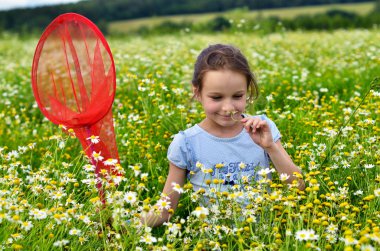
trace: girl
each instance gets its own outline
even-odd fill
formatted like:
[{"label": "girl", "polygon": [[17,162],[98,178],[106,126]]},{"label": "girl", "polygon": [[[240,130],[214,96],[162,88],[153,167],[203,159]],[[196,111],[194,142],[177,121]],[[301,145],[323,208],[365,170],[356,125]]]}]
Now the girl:
[{"label": "girl", "polygon": [[[248,102],[258,97],[258,88],[255,77],[250,70],[247,60],[237,48],[229,45],[216,44],[208,47],[201,52],[196,61],[192,83],[193,87],[194,98],[202,104],[206,118],[198,124],[176,135],[168,150],[169,172],[163,191],[166,206],[160,214],[150,212],[142,218],[142,222],[150,226],[158,226],[169,220],[171,214],[176,208],[181,195],[176,191],[178,186],[183,186],[187,176],[195,191],[203,188],[206,192],[213,185],[221,191],[228,190],[232,185],[241,183],[241,176],[251,180],[260,178],[255,169],[260,168],[269,168],[269,160],[274,164],[276,171],[280,174],[288,175],[287,183],[291,183],[298,178],[293,173],[301,173],[300,169],[295,165],[281,144],[279,131],[274,123],[264,115],[258,116],[247,116],[243,113]],[[304,183],[301,179],[297,181],[299,189],[304,189]],[[222,183],[214,184],[210,181],[214,179],[222,180]],[[170,205],[171,213],[167,210]]]}]

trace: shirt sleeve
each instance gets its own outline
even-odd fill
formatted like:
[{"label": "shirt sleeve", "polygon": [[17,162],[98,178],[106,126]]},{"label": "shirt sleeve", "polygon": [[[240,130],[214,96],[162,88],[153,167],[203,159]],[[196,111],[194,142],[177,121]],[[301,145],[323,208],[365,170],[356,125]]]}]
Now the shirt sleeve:
[{"label": "shirt sleeve", "polygon": [[269,119],[266,115],[260,115],[260,118],[263,120],[267,121],[267,122],[270,127],[274,143],[275,142],[277,142],[280,138],[281,140],[281,135],[277,127],[273,121]]},{"label": "shirt sleeve", "polygon": [[167,153],[167,156],[168,160],[178,167],[184,169],[188,169],[190,166],[190,161],[188,157],[188,151],[187,149],[185,136],[183,133],[179,133],[175,135],[173,140],[169,146]]}]

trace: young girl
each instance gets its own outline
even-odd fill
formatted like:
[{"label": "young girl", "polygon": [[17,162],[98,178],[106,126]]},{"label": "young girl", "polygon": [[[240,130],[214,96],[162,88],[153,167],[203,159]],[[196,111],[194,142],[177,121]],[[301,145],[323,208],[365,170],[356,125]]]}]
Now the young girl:
[{"label": "young girl", "polygon": [[[193,186],[194,191],[201,189],[207,190],[214,185],[211,181],[216,178],[225,182],[214,186],[222,191],[227,190],[233,185],[241,183],[241,177],[258,180],[257,168],[269,168],[269,160],[274,164],[276,171],[280,174],[285,174],[289,176],[286,182],[291,183],[297,178],[294,173],[301,173],[300,169],[295,165],[283,147],[280,140],[281,136],[275,124],[264,115],[258,116],[248,116],[243,113],[248,102],[258,97],[258,87],[254,76],[250,70],[247,60],[237,48],[229,45],[216,44],[208,47],[201,52],[195,64],[192,83],[193,87],[194,98],[202,104],[206,118],[198,124],[176,135],[168,150],[168,158],[170,163],[168,176],[163,191],[164,196],[172,210],[176,209],[180,196],[174,189],[173,184],[183,186],[187,177]],[[157,226],[169,220],[171,214],[164,208],[160,215],[150,212],[142,218],[143,223],[152,226]],[[302,180],[298,180],[298,189],[304,189],[304,184]]]}]

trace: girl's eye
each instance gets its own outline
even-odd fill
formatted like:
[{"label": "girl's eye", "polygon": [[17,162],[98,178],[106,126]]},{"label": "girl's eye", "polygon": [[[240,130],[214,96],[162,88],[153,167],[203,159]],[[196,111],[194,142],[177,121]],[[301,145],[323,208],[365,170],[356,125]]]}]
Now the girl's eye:
[{"label": "girl's eye", "polygon": [[236,99],[240,99],[244,96],[242,95],[237,95],[233,97]]},{"label": "girl's eye", "polygon": [[215,97],[211,97],[211,99],[216,100],[220,100],[222,98],[218,96],[213,96]]}]

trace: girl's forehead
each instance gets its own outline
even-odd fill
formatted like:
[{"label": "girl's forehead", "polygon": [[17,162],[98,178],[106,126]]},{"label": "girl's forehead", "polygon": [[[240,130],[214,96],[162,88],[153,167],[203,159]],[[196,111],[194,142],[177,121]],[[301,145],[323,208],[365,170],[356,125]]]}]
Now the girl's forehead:
[{"label": "girl's forehead", "polygon": [[246,90],[247,88],[247,81],[245,75],[242,74],[238,72],[229,70],[221,70],[217,71],[210,71],[206,73],[203,79],[202,84],[202,89],[205,90],[224,90],[228,89],[237,90],[237,89]]}]

